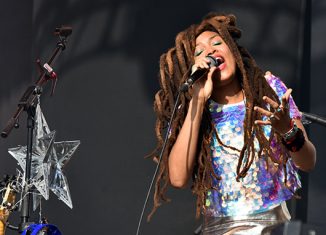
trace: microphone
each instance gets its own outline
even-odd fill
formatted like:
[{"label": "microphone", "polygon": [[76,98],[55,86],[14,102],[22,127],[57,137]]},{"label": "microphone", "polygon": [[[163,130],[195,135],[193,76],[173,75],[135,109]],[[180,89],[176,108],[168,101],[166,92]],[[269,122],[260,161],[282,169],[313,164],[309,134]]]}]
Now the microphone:
[{"label": "microphone", "polygon": [[212,56],[206,56],[207,60],[208,58],[210,62],[208,65],[209,65],[209,68],[199,68],[194,72],[192,73],[185,83],[181,86],[180,90],[184,92],[187,91],[190,86],[191,86],[198,80],[208,72],[211,67],[216,67],[220,65],[221,63],[222,62],[218,60]]}]

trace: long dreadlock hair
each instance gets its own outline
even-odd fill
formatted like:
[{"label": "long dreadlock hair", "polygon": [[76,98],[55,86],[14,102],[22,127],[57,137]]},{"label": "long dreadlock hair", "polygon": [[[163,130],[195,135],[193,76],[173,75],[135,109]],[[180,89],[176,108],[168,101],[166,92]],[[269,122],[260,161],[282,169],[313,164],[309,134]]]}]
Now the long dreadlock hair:
[{"label": "long dreadlock hair", "polygon": [[[208,108],[206,105],[203,115],[198,143],[196,160],[193,175],[192,192],[197,195],[196,216],[198,217],[202,208],[204,209],[204,202],[207,191],[213,188],[213,178],[220,179],[220,176],[215,174],[212,166],[210,144],[214,134],[217,138],[218,142],[223,146],[239,152],[239,159],[237,167],[237,181],[241,178],[245,177],[255,157],[260,157],[263,152],[269,157],[265,158],[283,167],[286,185],[286,168],[287,156],[283,147],[281,156],[277,160],[271,153],[270,143],[274,134],[273,128],[268,139],[265,135],[262,128],[258,125],[254,125],[254,121],[262,118],[261,114],[254,110],[254,106],[266,107],[266,103],[262,99],[263,96],[268,96],[279,103],[278,97],[266,80],[262,71],[257,65],[254,60],[245,48],[237,44],[237,39],[241,38],[241,32],[236,26],[236,17],[233,15],[220,15],[216,13],[209,13],[200,24],[192,25],[187,29],[181,32],[176,36],[175,45],[160,57],[160,69],[159,80],[161,89],[155,94],[154,109],[157,115],[156,126],[157,146],[150,156],[156,159],[162,147],[164,134],[174,106],[176,95],[180,87],[186,80],[190,74],[190,69],[194,62],[194,54],[196,37],[205,31],[213,31],[218,33],[230,49],[236,61],[237,69],[237,73],[246,98],[246,109],[245,118],[243,123],[244,131],[244,144],[241,150],[230,146],[225,145],[219,138],[217,131],[212,122]],[[167,201],[165,194],[170,183],[169,179],[168,156],[174,144],[185,119],[191,97],[190,93],[185,93],[180,95],[180,102],[178,111],[171,125],[171,130],[169,134],[169,139],[163,154],[159,172],[157,176],[155,188],[153,209],[147,218],[149,219],[160,205],[162,201]],[[255,153],[254,142],[255,137],[258,141],[259,145],[259,150],[258,154]],[[276,139],[277,143],[281,143],[280,137],[276,134]],[[270,106],[271,112],[275,111]]]}]

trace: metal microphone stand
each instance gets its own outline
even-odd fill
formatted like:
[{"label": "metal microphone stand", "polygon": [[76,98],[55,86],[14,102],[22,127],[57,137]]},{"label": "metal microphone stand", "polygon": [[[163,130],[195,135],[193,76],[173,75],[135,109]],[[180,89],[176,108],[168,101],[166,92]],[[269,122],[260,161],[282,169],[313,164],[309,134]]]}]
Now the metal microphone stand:
[{"label": "metal microphone stand", "polygon": [[314,123],[317,123],[321,125],[326,126],[326,118],[318,116],[319,115],[309,113],[301,112],[304,119],[305,119]]},{"label": "metal microphone stand", "polygon": [[[62,26],[62,27],[56,29],[54,33],[55,35],[59,36],[59,40],[48,62],[42,66],[39,59],[37,63],[40,73],[39,78],[35,84],[27,88],[27,89],[18,103],[18,107],[16,111],[12,117],[8,121],[6,126],[1,133],[2,138],[7,138],[13,128],[19,128],[18,119],[23,110],[27,112],[27,151],[26,155],[25,178],[25,183],[23,187],[22,201],[21,212],[21,222],[18,229],[20,233],[27,228],[31,224],[34,222],[29,222],[30,213],[31,195],[32,189],[29,185],[31,178],[31,170],[33,142],[33,135],[35,120],[35,113],[37,101],[37,97],[42,94],[42,87],[47,81],[52,80],[52,86],[51,95],[53,95],[57,79],[57,77],[51,66],[55,59],[66,47],[67,38],[72,32],[71,27]],[[7,226],[10,228],[15,228],[17,231],[17,228],[13,226]]]},{"label": "metal microphone stand", "polygon": [[183,93],[187,92],[189,88],[192,84],[192,82],[187,80],[187,81],[180,86],[178,91],[173,109],[171,114],[164,140],[161,151],[160,152],[156,168],[149,187],[145,200],[136,231],[136,235],[139,235],[140,231],[140,228],[142,220],[146,207],[151,191],[152,188],[154,184],[158,171],[160,167],[163,155],[165,151],[166,145],[168,141],[171,128],[172,122],[174,118],[176,110],[177,109],[180,98],[181,93]]}]

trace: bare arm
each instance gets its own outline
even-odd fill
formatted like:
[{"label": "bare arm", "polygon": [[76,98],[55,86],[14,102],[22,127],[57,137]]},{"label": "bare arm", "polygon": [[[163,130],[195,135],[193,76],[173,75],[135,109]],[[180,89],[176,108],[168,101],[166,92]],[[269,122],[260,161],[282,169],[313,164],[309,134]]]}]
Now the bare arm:
[{"label": "bare arm", "polygon": [[[188,182],[190,177],[191,177],[196,157],[198,138],[202,117],[203,112],[206,102],[210,96],[213,88],[212,77],[211,77],[216,68],[217,67],[212,67],[209,71],[206,78],[202,78],[193,85],[192,94],[192,98],[190,102],[186,117],[182,127],[175,143],[169,155],[169,171],[170,181],[173,186],[178,187],[184,187]],[[206,58],[202,58],[194,65],[195,67],[208,68],[207,63],[210,61]]]},{"label": "bare arm", "polygon": [[199,130],[205,103],[202,101],[193,98],[190,102],[189,108],[183,125],[181,129],[177,139],[170,153],[169,160],[169,167],[170,181],[173,186],[178,187],[184,187],[187,183],[191,175],[194,166]]},{"label": "bare arm", "polygon": [[298,127],[299,128],[303,131],[305,138],[305,142],[302,148],[297,152],[290,152],[290,154],[295,164],[300,170],[308,172],[314,169],[316,161],[316,150],[314,146],[310,140],[309,140],[304,127],[300,120],[295,120],[296,123]]}]

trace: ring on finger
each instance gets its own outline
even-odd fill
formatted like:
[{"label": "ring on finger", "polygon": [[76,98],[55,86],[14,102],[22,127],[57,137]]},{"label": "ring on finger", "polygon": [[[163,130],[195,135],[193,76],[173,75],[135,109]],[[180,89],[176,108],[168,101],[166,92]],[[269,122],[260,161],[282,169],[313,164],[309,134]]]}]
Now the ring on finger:
[{"label": "ring on finger", "polygon": [[270,115],[268,119],[270,120],[268,121],[272,121],[271,122],[275,120],[275,116],[274,113]]},{"label": "ring on finger", "polygon": [[275,112],[282,112],[283,110],[283,106],[281,104],[276,110]]}]

